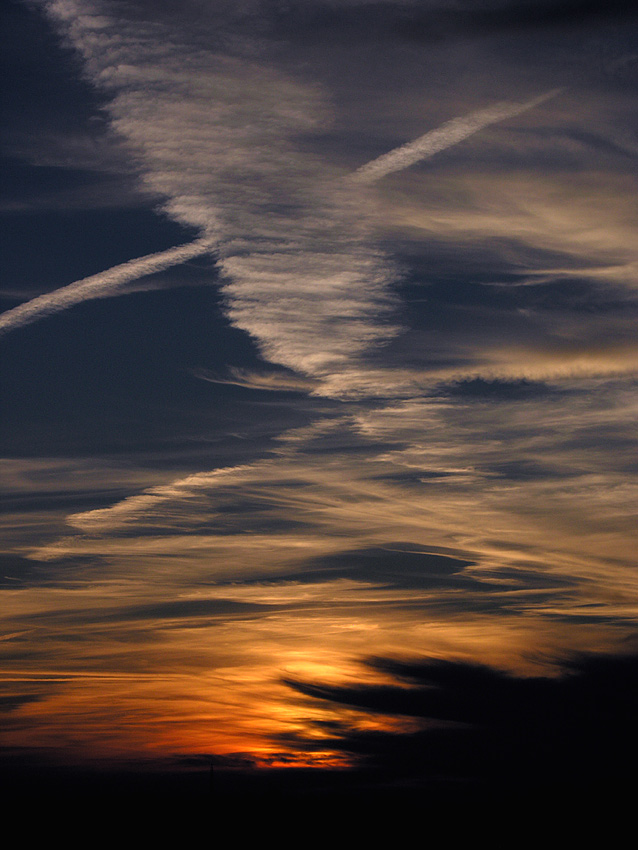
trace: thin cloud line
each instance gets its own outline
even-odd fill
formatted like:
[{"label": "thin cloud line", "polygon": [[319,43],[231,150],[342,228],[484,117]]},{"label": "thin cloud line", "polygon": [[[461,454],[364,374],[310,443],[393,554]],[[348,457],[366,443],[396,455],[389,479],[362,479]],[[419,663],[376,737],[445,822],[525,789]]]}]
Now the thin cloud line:
[{"label": "thin cloud line", "polygon": [[134,259],[35,298],[7,311],[0,316],[0,335],[33,322],[84,301],[111,295],[124,285],[145,276],[162,271],[195,257],[214,251],[214,246],[209,238],[200,239],[163,251]]},{"label": "thin cloud line", "polygon": [[443,150],[455,145],[484,128],[490,125],[518,115],[544,102],[560,93],[564,89],[555,89],[523,103],[509,102],[500,102],[488,107],[449,121],[413,141],[400,146],[360,167],[348,178],[352,183],[372,183],[390,173],[404,169]]}]

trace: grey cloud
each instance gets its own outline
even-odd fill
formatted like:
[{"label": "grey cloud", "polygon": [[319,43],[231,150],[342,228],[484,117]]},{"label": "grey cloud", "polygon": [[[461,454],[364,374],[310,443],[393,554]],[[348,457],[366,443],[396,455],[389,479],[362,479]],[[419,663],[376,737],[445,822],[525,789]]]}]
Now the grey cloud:
[{"label": "grey cloud", "polygon": [[415,549],[408,544],[390,544],[385,547],[351,551],[330,555],[312,562],[317,576],[333,578],[340,577],[369,580],[395,587],[410,588],[459,588],[473,586],[476,590],[476,583],[471,579],[466,579],[463,575],[464,568],[470,566],[471,562]]}]

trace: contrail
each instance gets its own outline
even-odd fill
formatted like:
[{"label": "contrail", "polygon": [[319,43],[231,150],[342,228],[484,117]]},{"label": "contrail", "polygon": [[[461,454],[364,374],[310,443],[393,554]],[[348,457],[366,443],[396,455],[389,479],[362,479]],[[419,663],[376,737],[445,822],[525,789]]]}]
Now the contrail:
[{"label": "contrail", "polygon": [[413,141],[392,150],[357,169],[349,178],[350,182],[363,183],[372,183],[390,173],[404,169],[462,141],[487,126],[515,116],[532,108],[560,93],[564,89],[555,89],[523,103],[507,102],[500,102],[462,117],[453,119]]},{"label": "contrail", "polygon": [[35,298],[3,313],[0,317],[0,335],[20,327],[84,301],[113,294],[121,286],[147,275],[161,271],[213,250],[211,239],[202,238],[195,241],[160,252],[134,259]]},{"label": "contrail", "polygon": [[[161,252],[137,258],[28,301],[0,315],[0,335],[87,300],[113,294],[119,287],[142,277],[168,268],[214,250],[211,239],[202,238],[195,241]],[[485,127],[522,113],[557,95],[564,89],[555,89],[523,103],[501,102],[447,122],[440,127],[367,163],[350,175],[346,180],[356,183],[372,183],[388,174],[408,167],[462,141]]]}]

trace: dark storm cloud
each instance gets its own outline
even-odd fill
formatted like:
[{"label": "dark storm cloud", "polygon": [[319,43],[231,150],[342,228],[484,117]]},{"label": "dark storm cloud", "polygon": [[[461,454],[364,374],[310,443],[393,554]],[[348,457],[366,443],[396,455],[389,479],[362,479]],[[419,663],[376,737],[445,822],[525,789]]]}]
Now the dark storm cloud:
[{"label": "dark storm cloud", "polygon": [[434,659],[411,662],[382,659],[371,661],[372,666],[396,679],[397,685],[334,687],[288,680],[288,684],[306,697],[362,709],[376,715],[397,715],[424,720],[425,725],[420,731],[406,734],[344,730],[330,742],[359,758],[363,768],[381,782],[402,781],[417,783],[459,781],[512,794],[528,793],[543,794],[557,788],[594,792],[629,794],[630,772],[638,754],[638,737],[635,720],[638,704],[638,655],[617,656],[585,655],[566,660],[558,676],[522,678],[480,665]]}]

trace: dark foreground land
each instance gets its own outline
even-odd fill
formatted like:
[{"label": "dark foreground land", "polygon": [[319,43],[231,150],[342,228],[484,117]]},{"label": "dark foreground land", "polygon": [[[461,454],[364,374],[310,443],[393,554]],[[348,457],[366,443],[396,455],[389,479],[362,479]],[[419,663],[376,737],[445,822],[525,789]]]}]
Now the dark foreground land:
[{"label": "dark foreground land", "polygon": [[444,842],[455,847],[482,835],[506,845],[527,846],[532,836],[569,839],[598,837],[608,843],[635,819],[635,785],[633,776],[627,776],[627,784],[609,783],[605,776],[595,783],[554,783],[550,776],[541,787],[532,787],[518,778],[487,786],[480,783],[428,780],[417,784],[387,783],[354,774],[291,769],[265,772],[217,771],[212,778],[210,770],[170,773],[116,772],[50,768],[3,771],[3,798],[7,812],[23,812],[20,818],[28,834],[84,840],[88,829],[96,838],[181,841],[191,838],[208,842],[266,838],[281,840],[284,845],[347,841],[390,841],[401,846],[413,843],[416,833],[421,843]]}]

